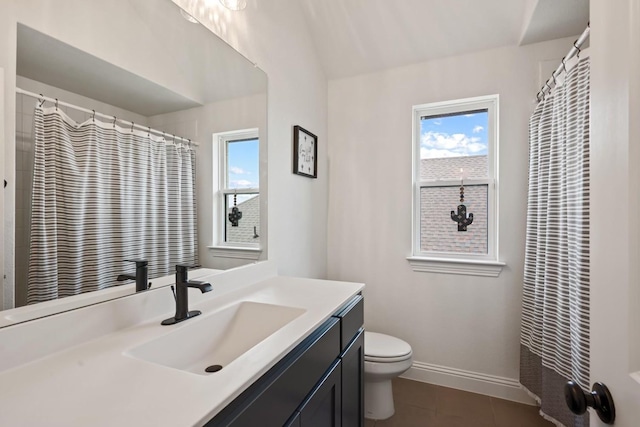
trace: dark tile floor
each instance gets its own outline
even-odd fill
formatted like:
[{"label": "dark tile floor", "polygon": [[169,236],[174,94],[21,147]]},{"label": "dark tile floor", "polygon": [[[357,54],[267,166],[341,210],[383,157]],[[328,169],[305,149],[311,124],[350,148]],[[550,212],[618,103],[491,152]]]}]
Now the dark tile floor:
[{"label": "dark tile floor", "polygon": [[517,403],[487,396],[399,378],[393,381],[394,402],[396,411],[395,415],[386,420],[365,420],[365,427],[553,427],[553,424],[543,419],[538,413],[537,407]]}]

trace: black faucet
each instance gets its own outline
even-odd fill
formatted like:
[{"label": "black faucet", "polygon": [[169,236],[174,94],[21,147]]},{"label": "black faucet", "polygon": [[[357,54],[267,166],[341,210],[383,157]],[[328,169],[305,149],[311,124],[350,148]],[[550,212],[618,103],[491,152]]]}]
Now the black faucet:
[{"label": "black faucet", "polygon": [[174,317],[166,319],[161,322],[162,325],[171,325],[188,319],[200,315],[201,311],[196,310],[192,311],[188,311],[188,288],[190,287],[199,289],[203,293],[211,291],[213,289],[210,283],[200,281],[188,280],[187,272],[189,268],[196,268],[200,266],[184,265],[176,265],[176,277],[175,290],[176,312]]},{"label": "black faucet", "polygon": [[135,275],[130,275],[122,274],[117,276],[117,281],[134,280],[136,281],[136,292],[143,291],[149,289],[148,276],[148,261],[144,260],[125,260],[128,262],[135,262],[136,266],[136,271]]}]

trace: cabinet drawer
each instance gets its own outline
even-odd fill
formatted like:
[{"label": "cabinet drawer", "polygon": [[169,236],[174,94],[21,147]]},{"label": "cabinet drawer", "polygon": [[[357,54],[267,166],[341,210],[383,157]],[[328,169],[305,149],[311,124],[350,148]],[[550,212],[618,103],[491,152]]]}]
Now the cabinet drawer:
[{"label": "cabinet drawer", "polygon": [[341,351],[347,347],[358,333],[364,322],[364,301],[362,295],[357,295],[337,312],[334,316],[340,318]]}]

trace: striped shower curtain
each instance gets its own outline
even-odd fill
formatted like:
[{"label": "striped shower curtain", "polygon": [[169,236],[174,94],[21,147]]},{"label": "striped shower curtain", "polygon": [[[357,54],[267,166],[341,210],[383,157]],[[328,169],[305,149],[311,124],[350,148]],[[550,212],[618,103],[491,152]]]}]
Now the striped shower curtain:
[{"label": "striped shower curtain", "polygon": [[529,132],[530,152],[529,184],[521,340],[520,382],[540,402],[542,415],[559,425],[580,427],[589,425],[588,412],[579,417],[570,412],[564,401],[563,386],[569,380],[574,380],[585,390],[589,390],[589,144],[589,58],[585,57],[566,73],[564,84],[556,87],[551,95],[538,104],[530,120]]},{"label": "striped shower curtain", "polygon": [[134,274],[136,265],[125,260],[148,259],[149,278],[172,274],[177,263],[197,263],[196,203],[195,198],[195,154],[190,147],[165,142],[163,138],[93,119],[79,124],[54,107],[46,108],[37,107],[34,116],[35,153],[32,200],[31,233],[28,285],[28,300],[30,304],[102,289],[124,283],[115,281],[119,274]]}]

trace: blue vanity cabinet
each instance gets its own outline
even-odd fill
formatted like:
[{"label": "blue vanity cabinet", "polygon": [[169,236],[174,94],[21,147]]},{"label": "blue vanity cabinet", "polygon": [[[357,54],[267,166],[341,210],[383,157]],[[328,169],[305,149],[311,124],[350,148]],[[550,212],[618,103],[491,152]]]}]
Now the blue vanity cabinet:
[{"label": "blue vanity cabinet", "polygon": [[[363,374],[363,299],[359,294],[314,331],[272,368],[205,425],[209,427],[279,427],[283,426],[302,427],[359,427],[364,425]],[[345,391],[350,395],[345,397]]]}]

